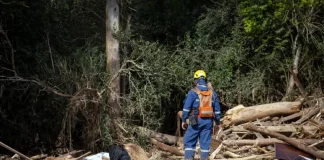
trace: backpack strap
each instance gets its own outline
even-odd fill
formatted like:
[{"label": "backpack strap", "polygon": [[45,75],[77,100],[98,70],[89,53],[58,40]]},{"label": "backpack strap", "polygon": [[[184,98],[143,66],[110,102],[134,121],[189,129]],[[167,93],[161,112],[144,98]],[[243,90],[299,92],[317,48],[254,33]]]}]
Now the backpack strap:
[{"label": "backpack strap", "polygon": [[200,90],[196,87],[192,88],[192,89],[195,93],[199,95],[201,91],[202,90]]}]

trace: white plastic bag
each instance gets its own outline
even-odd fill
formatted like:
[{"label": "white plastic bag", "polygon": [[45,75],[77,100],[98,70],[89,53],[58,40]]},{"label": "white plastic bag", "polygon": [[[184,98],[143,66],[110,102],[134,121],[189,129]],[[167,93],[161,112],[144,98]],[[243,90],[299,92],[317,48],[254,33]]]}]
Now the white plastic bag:
[{"label": "white plastic bag", "polygon": [[96,153],[98,154],[88,156],[82,159],[85,160],[101,160],[105,159],[110,160],[110,158],[109,153],[105,152],[100,152],[102,153]]}]

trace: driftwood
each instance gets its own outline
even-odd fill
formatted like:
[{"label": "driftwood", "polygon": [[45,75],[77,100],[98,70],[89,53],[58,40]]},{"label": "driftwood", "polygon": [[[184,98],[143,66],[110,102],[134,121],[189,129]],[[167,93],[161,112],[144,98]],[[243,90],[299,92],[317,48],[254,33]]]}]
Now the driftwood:
[{"label": "driftwood", "polygon": [[79,153],[83,152],[85,150],[74,150],[72,151],[67,153],[59,156],[60,157],[66,157],[70,155],[71,156],[72,156]]},{"label": "driftwood", "polygon": [[254,148],[254,146],[243,146],[242,148],[238,149],[235,150],[228,147],[225,147],[225,149],[231,152],[235,153],[244,151],[249,150],[252,148]]},{"label": "driftwood", "polygon": [[90,150],[89,152],[86,153],[74,159],[76,160],[80,160],[87,156],[91,154]]},{"label": "driftwood", "polygon": [[[298,131],[302,129],[305,130],[317,130],[317,127],[315,126],[302,126],[286,125],[282,125],[280,126],[261,126],[259,127],[264,128],[270,131],[282,133],[293,133]],[[231,129],[232,132],[249,132],[248,130],[244,129],[245,128],[241,125],[239,126],[233,126]]]},{"label": "driftwood", "polygon": [[147,160],[149,159],[145,151],[139,146],[135,144],[129,143],[127,144],[126,145],[125,143],[124,148],[128,153],[132,160]]},{"label": "driftwood", "polygon": [[302,118],[300,118],[297,122],[296,120],[295,124],[300,124],[305,121],[307,120],[316,114],[320,112],[320,108],[318,107],[316,108],[314,108],[307,113],[306,115],[302,116]]},{"label": "driftwood", "polygon": [[184,139],[181,137],[179,137],[166,134],[156,132],[152,130],[142,127],[137,127],[138,132],[136,133],[138,134],[149,137],[149,138],[153,138],[160,142],[172,145],[173,144],[177,144],[178,140]]},{"label": "driftwood", "polygon": [[181,151],[175,147],[170,146],[162,143],[152,138],[151,139],[151,143],[157,147],[159,149],[163,151],[169,152],[174,154],[178,156],[184,156],[184,152],[182,151]]},{"label": "driftwood", "polygon": [[23,154],[12,148],[1,142],[0,141],[0,146],[1,146],[16,154],[23,158],[28,160],[32,160],[32,159]]},{"label": "driftwood", "polygon": [[303,112],[299,112],[294,114],[281,118],[281,120],[279,121],[283,122],[290,121],[288,120],[293,120],[293,119],[301,117],[303,114]]},{"label": "driftwood", "polygon": [[37,155],[30,157],[32,160],[43,159],[47,157],[49,155],[45,154],[39,154],[41,155]]},{"label": "driftwood", "polygon": [[223,144],[220,144],[216,150],[212,153],[211,154],[209,157],[210,160],[214,159],[215,157],[219,152],[222,148]]},{"label": "driftwood", "polygon": [[240,155],[233,153],[229,151],[226,151],[222,154],[228,157],[235,158],[237,158],[242,157]]},{"label": "driftwood", "polygon": [[269,116],[287,115],[295,113],[299,111],[300,109],[301,102],[280,102],[276,103],[273,103],[254,106],[249,107],[245,107],[241,105],[235,107],[227,111],[225,115],[221,120],[224,126],[227,127],[234,124],[240,124],[246,122],[251,121]]},{"label": "driftwood", "polygon": [[273,154],[266,154],[262,155],[253,155],[248,157],[236,158],[220,159],[214,159],[217,160],[259,160],[268,159],[272,159],[274,158]]},{"label": "driftwood", "polygon": [[294,140],[283,135],[275,132],[270,131],[260,127],[254,126],[250,124],[251,125],[245,125],[245,127],[244,128],[249,130],[265,134],[279,139],[285,141],[285,142],[290,144],[295,147],[300,149],[318,158],[324,159],[324,154],[321,153],[303,144],[298,142],[299,141]]},{"label": "driftwood", "polygon": [[[224,139],[223,144],[227,146],[231,146],[238,145],[238,146],[249,145],[261,146],[272,145],[275,143],[285,143],[285,142],[280,140],[276,138],[270,138],[266,139],[260,139],[252,140],[248,139],[240,140],[225,140]],[[317,139],[297,139],[295,140],[301,143],[308,144],[312,144],[318,142],[316,141],[320,141]]]}]

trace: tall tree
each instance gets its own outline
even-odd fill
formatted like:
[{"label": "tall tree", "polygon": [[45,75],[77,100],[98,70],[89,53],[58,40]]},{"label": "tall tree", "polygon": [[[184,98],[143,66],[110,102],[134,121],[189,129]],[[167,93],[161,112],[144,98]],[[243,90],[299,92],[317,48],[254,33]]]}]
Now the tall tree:
[{"label": "tall tree", "polygon": [[110,75],[108,87],[109,98],[108,102],[113,112],[111,113],[117,116],[119,115],[119,104],[120,82],[120,78],[118,72],[120,68],[119,42],[116,38],[116,36],[119,30],[119,6],[117,2],[117,0],[107,0],[106,9],[106,45],[107,65],[107,69]]}]

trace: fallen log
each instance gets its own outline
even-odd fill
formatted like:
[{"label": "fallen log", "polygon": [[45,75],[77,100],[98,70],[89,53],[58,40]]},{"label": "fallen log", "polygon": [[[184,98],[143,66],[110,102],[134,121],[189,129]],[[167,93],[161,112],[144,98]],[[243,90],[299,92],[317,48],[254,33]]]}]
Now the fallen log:
[{"label": "fallen log", "polygon": [[320,108],[318,107],[316,108],[314,108],[311,110],[305,115],[301,117],[298,121],[294,122],[294,124],[300,124],[309,119],[316,114],[320,112]]},{"label": "fallen log", "polygon": [[[236,145],[240,146],[247,145],[261,146],[272,145],[275,143],[285,143],[285,142],[276,138],[271,138],[267,139],[260,139],[252,140],[248,139],[240,140],[224,140],[222,143],[226,146],[232,146]],[[320,140],[316,139],[294,139],[297,141],[301,143],[308,144],[310,144],[309,145],[317,142],[318,141]]]},{"label": "fallen log", "polygon": [[262,133],[279,139],[286,142],[287,143],[291,144],[291,145],[304,151],[318,158],[324,159],[324,154],[321,153],[316,151],[313,149],[297,141],[287,137],[281,134],[267,130],[263,128],[251,125],[252,124],[247,124],[249,125],[245,125],[244,128],[249,130],[252,131]]},{"label": "fallen log", "polygon": [[[290,132],[288,133],[292,132],[295,132],[299,129],[297,128],[292,125],[284,125],[282,126],[259,126],[261,127],[271,131],[278,132],[283,132],[281,133]],[[232,129],[232,132],[247,132],[249,131],[243,128],[245,127],[241,126],[234,126],[230,129]]]},{"label": "fallen log", "polygon": [[222,154],[225,156],[233,158],[237,158],[242,157],[240,155],[233,153],[229,151],[226,151]]},{"label": "fallen log", "polygon": [[[49,155],[45,154],[39,154],[41,155],[37,155],[30,157],[32,160],[43,159],[47,157]],[[0,157],[0,159],[1,159],[1,158]]]},{"label": "fallen log", "polygon": [[[318,130],[318,127],[314,126],[302,126],[286,125],[282,125],[280,126],[261,126],[259,127],[264,128],[270,131],[282,133],[294,133],[303,129],[304,130],[314,131]],[[230,128],[232,132],[249,132],[248,130],[244,129],[245,128],[241,125],[239,126],[234,126]]]},{"label": "fallen log", "polygon": [[160,150],[172,153],[178,156],[184,156],[184,152],[182,151],[181,151],[175,147],[170,146],[162,143],[152,138],[150,139],[152,144],[154,145]]},{"label": "fallen log", "polygon": [[235,107],[227,111],[225,115],[221,120],[223,125],[227,127],[234,124],[240,124],[242,123],[251,121],[269,116],[287,115],[299,112],[301,104],[301,102],[276,102],[278,103],[274,103],[259,105],[249,107],[245,107],[241,105]]},{"label": "fallen log", "polygon": [[180,137],[174,136],[166,134],[156,132],[152,130],[142,127],[137,127],[138,132],[136,133],[142,135],[142,136],[146,136],[150,138],[153,138],[159,141],[160,142],[172,145],[173,144],[177,144],[178,140],[182,140],[184,138]]},{"label": "fallen log", "polygon": [[76,160],[80,160],[91,154],[90,150],[89,152],[86,153],[74,159]]},{"label": "fallen log", "polygon": [[27,160],[31,160],[32,159],[23,154],[12,148],[1,142],[0,141],[0,146],[1,146],[16,154],[23,158]]}]

